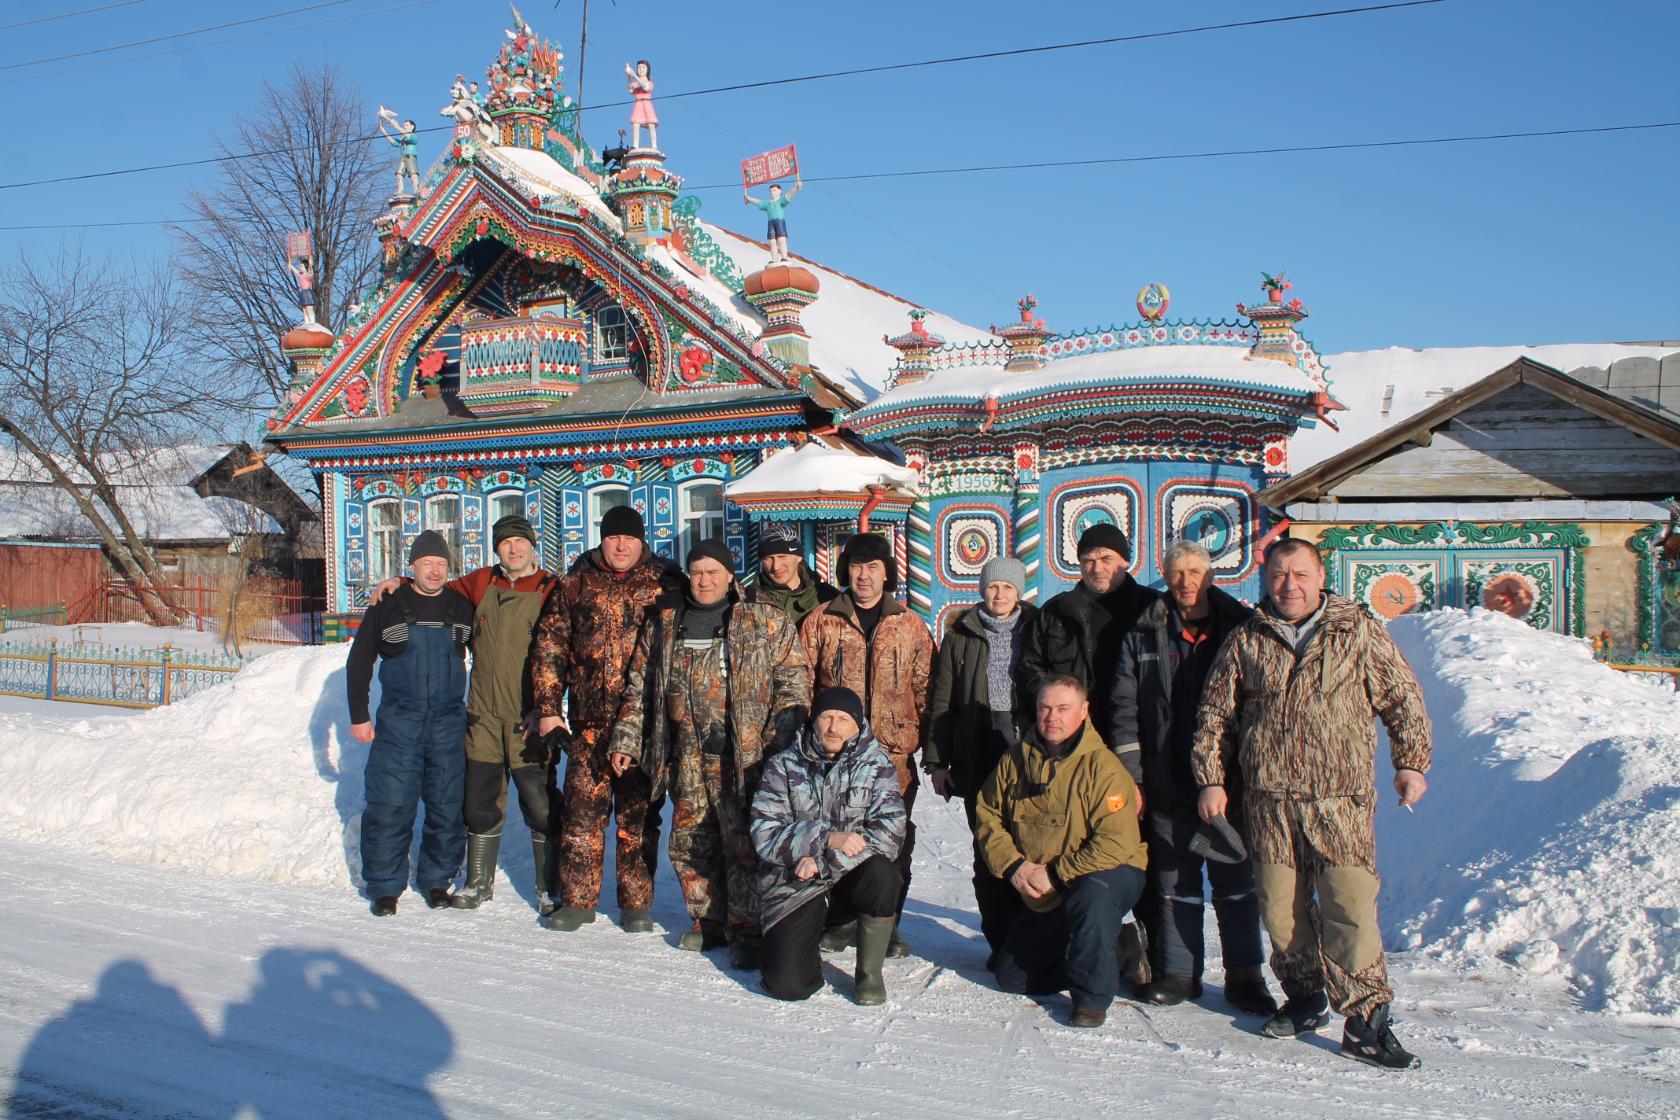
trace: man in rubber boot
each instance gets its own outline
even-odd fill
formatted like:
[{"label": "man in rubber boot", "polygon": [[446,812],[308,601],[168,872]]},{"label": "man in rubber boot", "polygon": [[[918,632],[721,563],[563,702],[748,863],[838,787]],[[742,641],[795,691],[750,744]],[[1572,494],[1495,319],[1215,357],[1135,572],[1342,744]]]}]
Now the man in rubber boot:
[{"label": "man in rubber boot", "polygon": [[[1145,829],[1149,848],[1149,882],[1145,892],[1153,894],[1148,934],[1153,980],[1138,995],[1144,1001],[1169,1007],[1201,996],[1205,948],[1203,888],[1204,862],[1222,948],[1226,1001],[1243,1012],[1270,1016],[1278,1010],[1263,980],[1260,920],[1252,865],[1246,857],[1231,862],[1199,856],[1193,842],[1203,823],[1197,814],[1198,789],[1191,768],[1191,747],[1203,684],[1222,642],[1251,616],[1252,610],[1212,584],[1210,553],[1199,544],[1181,540],[1167,545],[1159,562],[1169,593],[1146,608],[1135,628],[1122,640],[1111,696],[1112,723],[1110,741],[1146,797]],[[1233,807],[1240,804],[1240,783],[1233,781],[1229,791]]]},{"label": "man in rubber boot", "polygon": [[642,516],[631,506],[610,508],[601,522],[601,545],[585,553],[552,592],[539,620],[531,674],[539,733],[545,736],[568,726],[562,710],[570,712],[570,739],[563,790],[558,907],[545,921],[549,929],[566,933],[594,920],[601,890],[608,811],[616,818],[616,877],[621,929],[634,934],[653,931],[651,914],[663,797],[655,797],[646,775],[637,770],[615,775],[609,764],[607,742],[625,694],[626,675],[644,614],[662,594],[682,586],[680,573],[646,544]]},{"label": "man in rubber boot", "polygon": [[[492,898],[502,836],[508,782],[510,775],[531,837],[538,913],[546,916],[553,908],[557,886],[559,801],[554,782],[554,761],[537,730],[528,675],[535,622],[556,578],[538,565],[535,532],[526,517],[510,513],[492,526],[492,548],[499,562],[451,580],[446,586],[473,604],[472,671],[468,691],[464,817],[467,834],[466,881],[450,902],[457,909],[475,909]],[[401,581],[388,580],[376,588],[374,602],[396,589]]]},{"label": "man in rubber boot", "polygon": [[794,746],[770,757],[752,805],[751,835],[759,859],[765,953],[762,981],[769,994],[784,1000],[805,1000],[823,986],[819,941],[830,915],[837,911],[858,922],[858,948],[854,972],[854,999],[862,1006],[885,1002],[883,965],[894,922],[901,875],[894,861],[904,834],[905,813],[895,766],[870,734],[861,701],[850,689],[834,688],[819,693],[813,700],[810,719]]},{"label": "man in rubber boot", "polygon": [[[449,888],[461,866],[465,839],[462,817],[466,726],[464,653],[472,628],[472,608],[465,598],[445,586],[452,560],[442,535],[428,529],[414,540],[408,557],[413,580],[365,611],[349,652],[346,676],[352,738],[370,746],[364,775],[366,803],[361,822],[362,872],[375,916],[392,916],[409,881],[409,855],[418,804],[424,801],[425,811],[416,880],[430,908],[449,906]],[[369,691],[377,661],[382,693],[376,721],[369,718]]]},{"label": "man in rubber boot", "polygon": [[688,554],[688,590],[666,594],[645,617],[627,676],[623,704],[609,743],[614,773],[644,772],[656,794],[663,793],[668,774],[674,797],[669,855],[694,925],[678,942],[683,949],[700,950],[729,943],[732,968],[759,968],[762,953],[757,870],[747,816],[765,759],[791,744],[804,720],[811,696],[809,671],[792,622],[777,606],[741,602],[734,581],[734,557],[721,540],[699,542]]},{"label": "man in rubber boot", "polygon": [[[897,563],[886,537],[863,531],[852,535],[843,546],[837,567],[844,591],[806,616],[799,633],[812,669],[814,690],[847,687],[862,699],[872,734],[896,765],[906,812],[906,835],[897,860],[904,881],[896,913],[901,916],[910,881],[916,830],[910,818],[920,781],[913,757],[925,737],[928,689],[935,648],[931,633],[922,618],[891,597],[898,582]],[[823,949],[834,951],[851,942],[856,928],[844,923],[825,934]],[[895,925],[889,956],[906,957],[910,951]]]},{"label": "man in rubber boot", "polygon": [[1261,1030],[1270,1037],[1290,1037],[1327,1024],[1329,1003],[1346,1016],[1342,1053],[1387,1068],[1417,1068],[1420,1062],[1400,1046],[1389,1024],[1392,998],[1378,923],[1374,826],[1376,718],[1387,728],[1399,802],[1409,807],[1423,798],[1431,755],[1431,729],[1418,679],[1380,622],[1360,605],[1324,591],[1325,571],[1317,547],[1307,540],[1285,538],[1269,547],[1262,572],[1267,593],[1254,616],[1231,634],[1219,652],[1203,692],[1192,758],[1202,820],[1210,820],[1229,811],[1227,782],[1242,774],[1247,840],[1252,853],[1262,917],[1272,944],[1271,967],[1285,991],[1286,1004]]},{"label": "man in rubber boot", "polygon": [[1134,782],[1091,725],[1084,683],[1072,676],[1051,676],[1039,687],[1036,726],[1004,754],[983,788],[977,807],[980,845],[991,871],[1017,889],[1023,901],[1000,950],[995,974],[1001,990],[1035,996],[1069,990],[1072,1004],[1069,1026],[1099,1028],[1121,984],[1118,941],[1121,924],[1144,888],[1147,853],[1139,831]]},{"label": "man in rubber boot", "polygon": [[796,523],[765,521],[759,527],[760,566],[756,583],[746,594],[747,602],[767,602],[782,608],[797,626],[817,607],[834,599],[839,593],[837,589],[816,577],[804,560],[801,527]]}]

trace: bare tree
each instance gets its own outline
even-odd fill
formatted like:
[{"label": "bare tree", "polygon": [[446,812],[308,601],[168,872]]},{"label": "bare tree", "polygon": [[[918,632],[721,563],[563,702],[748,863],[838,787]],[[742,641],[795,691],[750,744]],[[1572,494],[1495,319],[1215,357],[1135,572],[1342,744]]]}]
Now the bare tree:
[{"label": "bare tree", "polygon": [[290,231],[312,231],[317,313],[327,326],[342,325],[350,307],[378,278],[380,255],[370,223],[383,210],[389,148],[367,127],[372,118],[355,87],[335,67],[295,68],[283,89],[266,84],[257,114],[236,119],[231,139],[219,141],[221,181],[208,191],[189,190],[185,207],[198,220],[178,227],[179,269],[193,301],[190,323],[195,344],[205,359],[270,402],[286,390],[291,375],[278,348],[278,337],[299,321],[296,285],[287,267],[285,236]]},{"label": "bare tree", "polygon": [[0,272],[0,431],[32,457],[85,521],[156,623],[167,624],[174,614],[157,587],[158,563],[145,539],[143,511],[131,507],[145,488],[120,485],[125,480],[142,479],[155,449],[197,437],[222,424],[242,402],[217,396],[217,381],[199,376],[185,351],[184,322],[171,278],[157,269],[138,269],[68,249],[41,265],[24,255]]}]

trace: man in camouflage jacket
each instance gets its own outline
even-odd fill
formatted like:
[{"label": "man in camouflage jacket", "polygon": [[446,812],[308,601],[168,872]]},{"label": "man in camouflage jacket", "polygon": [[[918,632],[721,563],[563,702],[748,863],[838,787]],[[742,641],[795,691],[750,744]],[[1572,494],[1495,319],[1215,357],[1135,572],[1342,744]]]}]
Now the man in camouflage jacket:
[{"label": "man in camouflage jacket", "polygon": [[674,801],[669,854],[695,926],[678,943],[695,951],[729,942],[734,967],[757,968],[762,950],[756,860],[749,829],[749,809],[766,758],[790,745],[804,721],[811,696],[810,673],[794,626],[780,607],[741,602],[733,580],[734,558],[721,541],[704,541],[690,551],[688,591],[668,593],[649,611],[639,634],[609,748],[615,774],[642,773],[657,796],[671,783]]},{"label": "man in camouflage jacket", "polygon": [[603,517],[601,546],[588,552],[554,590],[537,624],[531,674],[539,731],[545,736],[568,723],[562,716],[563,703],[570,712],[570,746],[563,790],[565,810],[560,842],[559,907],[546,921],[550,930],[573,930],[594,918],[601,885],[605,826],[609,809],[617,818],[617,898],[625,931],[648,932],[658,846],[661,798],[656,798],[645,775],[634,772],[614,777],[608,763],[607,739],[623,699],[626,673],[644,613],[663,592],[681,586],[679,572],[645,545],[641,516],[631,507],[617,507]]},{"label": "man in camouflage jacket", "polygon": [[[834,599],[811,612],[799,629],[812,671],[815,690],[846,687],[862,698],[870,729],[897,769],[906,812],[906,834],[897,861],[903,877],[902,894],[907,897],[916,830],[910,818],[920,780],[913,757],[926,735],[928,689],[935,649],[931,633],[922,618],[896,601],[890,593],[897,585],[896,561],[885,538],[868,532],[850,536],[842,550],[837,575],[846,589]],[[849,929],[825,941],[825,949],[842,948],[853,933]],[[890,956],[907,956],[908,948],[895,929]]]},{"label": "man in camouflage jacket", "polygon": [[1418,1060],[1401,1048],[1389,1026],[1390,989],[1377,918],[1378,879],[1374,848],[1376,716],[1389,730],[1395,790],[1407,808],[1423,797],[1431,755],[1431,729],[1418,679],[1379,621],[1357,604],[1323,591],[1325,569],[1313,543],[1286,539],[1270,547],[1263,572],[1268,593],[1254,617],[1234,630],[1220,650],[1202,694],[1192,761],[1203,821],[1224,815],[1228,801],[1224,786],[1236,767],[1244,780],[1246,822],[1262,916],[1272,944],[1271,966],[1284,989],[1288,1002],[1262,1030],[1267,1036],[1288,1037],[1325,1025],[1327,1000],[1346,1016],[1342,1053],[1389,1068],[1417,1068]]}]

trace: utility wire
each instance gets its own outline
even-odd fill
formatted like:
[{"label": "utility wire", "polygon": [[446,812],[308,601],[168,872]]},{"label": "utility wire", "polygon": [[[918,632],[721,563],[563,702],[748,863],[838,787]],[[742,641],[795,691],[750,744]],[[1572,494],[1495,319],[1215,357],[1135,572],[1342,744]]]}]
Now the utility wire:
[{"label": "utility wire", "polygon": [[[1211,159],[1271,155],[1366,150],[1617,133],[1663,129],[1680,128],[1680,120],[1564,129],[1553,129],[1452,136],[1182,153],[1169,153],[1076,160],[905,170],[804,178],[807,184],[927,176],[943,176],[991,172]],[[94,223],[71,223],[59,225],[0,225],[0,230],[25,230],[161,224],[174,224],[205,219],[159,219]],[[683,186],[685,191],[740,189],[740,182]]]},{"label": "utility wire", "polygon": [[255,17],[119,44],[23,62],[0,65],[0,70],[10,70],[101,54],[167,41],[254,23],[263,22],[288,15],[330,7],[340,6],[352,0],[324,0],[322,2]]},{"label": "utility wire", "polygon": [[279,28],[274,28],[242,35],[178,46],[156,51],[39,73],[0,78],[0,85],[38,81],[54,77],[110,67],[143,60],[252,40],[373,15],[377,15],[437,2],[434,0],[409,0],[404,3],[318,19]]},{"label": "utility wire", "polygon": [[[1137,34],[976,54],[835,71],[661,95],[666,100],[834,78],[1055,51],[1224,30],[1294,22],[1438,4],[1447,0],[1399,0],[1393,3]],[[206,165],[301,150],[301,146],[182,161],[26,181],[0,183],[0,190],[12,189]],[[378,132],[341,142],[347,144],[383,139]],[[627,100],[580,107],[580,111],[629,104]],[[423,134],[453,128],[451,124],[415,130]],[[336,4],[349,0],[330,0]]]},{"label": "utility wire", "polygon": [[130,6],[144,2],[144,0],[120,0],[120,2],[111,3],[64,13],[39,17],[3,25],[0,25],[0,31],[4,31],[57,21],[78,16]]}]

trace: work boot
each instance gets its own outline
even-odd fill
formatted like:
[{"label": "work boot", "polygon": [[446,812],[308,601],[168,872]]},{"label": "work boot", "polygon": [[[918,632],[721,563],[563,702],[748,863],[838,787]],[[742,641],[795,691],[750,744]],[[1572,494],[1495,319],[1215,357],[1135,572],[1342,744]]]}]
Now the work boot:
[{"label": "work boot", "polygon": [[1106,1012],[1089,1008],[1080,1008],[1072,1011],[1068,1021],[1068,1025],[1077,1028],[1090,1029],[1102,1027],[1106,1021]]},{"label": "work boot", "polygon": [[1317,1030],[1329,1022],[1328,1000],[1326,994],[1321,990],[1305,996],[1288,998],[1280,1010],[1261,1027],[1260,1032],[1263,1036],[1282,1039]]},{"label": "work boot", "polygon": [[763,955],[763,942],[759,936],[739,936],[730,941],[730,968],[734,970],[747,971],[755,971],[762,969]]},{"label": "work boot", "polygon": [[1151,976],[1148,954],[1148,937],[1142,922],[1129,921],[1124,923],[1119,935],[1117,951],[1120,977],[1123,982],[1129,981],[1135,991],[1140,991],[1149,985]]},{"label": "work boot", "polygon": [[1139,992],[1139,1000],[1159,1006],[1175,1006],[1200,997],[1202,993],[1202,983],[1193,976],[1167,973],[1155,978]]},{"label": "work boot", "polygon": [[375,897],[370,904],[370,910],[373,915],[382,917],[395,915],[397,911],[398,897],[389,895]]},{"label": "work boot", "polygon": [[909,945],[901,936],[898,925],[895,919],[886,953],[889,958],[900,959],[909,957],[911,953]]},{"label": "work boot", "polygon": [[454,894],[450,904],[455,908],[474,909],[491,900],[502,833],[467,835],[467,879],[461,890]]},{"label": "work boot", "polygon": [[696,921],[694,928],[684,933],[679,939],[678,948],[687,951],[707,951],[720,947],[727,942],[721,924],[705,921]]},{"label": "work boot", "polygon": [[621,929],[627,933],[651,933],[654,929],[650,913],[647,909],[627,908],[621,911]]},{"label": "work boot", "polygon": [[583,924],[592,923],[596,918],[596,912],[592,909],[565,907],[553,909],[543,920],[544,926],[551,931],[562,932],[572,932],[578,930]]},{"label": "work boot", "polygon": [[834,953],[842,951],[855,944],[858,924],[854,921],[830,927],[824,930],[820,943],[821,951],[825,953]]},{"label": "work boot", "polygon": [[1231,1006],[1244,1013],[1270,1016],[1277,1012],[1278,1006],[1268,990],[1259,966],[1226,969],[1224,997]]},{"label": "work boot", "polygon": [[434,909],[448,908],[452,906],[452,895],[447,887],[429,888],[423,894],[428,907]]},{"label": "work boot", "polygon": [[1345,1020],[1341,1052],[1345,1056],[1386,1069],[1405,1070],[1421,1068],[1421,1060],[1400,1045],[1390,1026],[1390,1007],[1385,1004],[1379,1006],[1365,1018],[1350,1016]]},{"label": "work boot", "polygon": [[533,833],[531,839],[536,882],[536,893],[539,916],[546,917],[558,908],[556,897],[558,890],[558,860],[559,846],[557,842]]},{"label": "work boot", "polygon": [[884,979],[884,960],[889,954],[891,941],[896,928],[895,920],[888,917],[860,917],[857,923],[857,951],[854,969],[854,1001],[861,1006],[874,1006],[884,1003],[886,995]]}]

